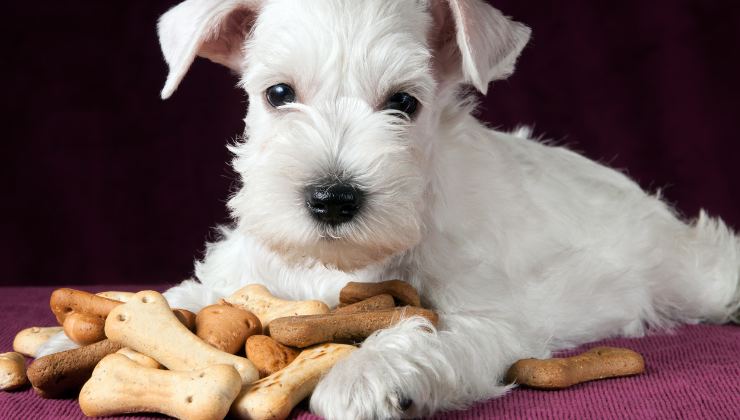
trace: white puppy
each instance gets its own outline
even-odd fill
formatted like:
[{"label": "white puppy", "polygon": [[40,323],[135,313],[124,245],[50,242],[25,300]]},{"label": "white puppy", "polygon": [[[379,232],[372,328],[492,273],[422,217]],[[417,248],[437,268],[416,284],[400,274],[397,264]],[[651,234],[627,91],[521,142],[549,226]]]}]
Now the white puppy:
[{"label": "white puppy", "polygon": [[[340,288],[349,281],[407,280],[420,290],[425,305],[440,312],[441,327],[431,334],[427,322],[415,318],[369,337],[359,350],[333,368],[319,384],[311,399],[312,411],[332,419],[391,418],[459,407],[506,392],[501,376],[513,361],[527,357],[547,357],[551,351],[614,335],[640,336],[649,328],[702,321],[725,322],[737,315],[740,242],[721,221],[701,214],[695,222],[686,225],[657,197],[648,195],[626,176],[560,147],[550,147],[526,138],[528,133],[508,134],[488,129],[470,115],[474,105],[464,86],[471,85],[484,94],[490,81],[508,76],[531,33],[526,26],[512,21],[481,0],[188,0],[167,12],[158,23],[161,44],[170,72],[161,96],[170,97],[197,55],[231,67],[250,97],[244,140],[231,147],[244,185],[228,202],[235,221],[196,266],[197,281],[187,281],[165,293],[172,306],[197,310],[249,283],[264,283],[275,295],[297,299],[318,299],[336,305]],[[54,340],[44,351],[63,349],[62,340]]]}]

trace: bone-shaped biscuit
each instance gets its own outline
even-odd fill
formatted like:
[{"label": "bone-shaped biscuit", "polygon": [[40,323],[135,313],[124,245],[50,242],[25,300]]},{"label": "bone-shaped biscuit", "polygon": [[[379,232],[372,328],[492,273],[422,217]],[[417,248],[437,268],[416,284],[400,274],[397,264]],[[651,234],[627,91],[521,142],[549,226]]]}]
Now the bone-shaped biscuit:
[{"label": "bone-shaped biscuit", "polygon": [[394,298],[389,294],[381,294],[360,301],[355,303],[346,305],[341,307],[338,307],[331,312],[333,313],[351,313],[382,309],[392,309],[395,305]]},{"label": "bone-shaped biscuit", "polygon": [[22,354],[16,352],[0,353],[0,391],[15,390],[28,384],[28,379],[26,375],[25,359]]},{"label": "bone-shaped biscuit", "polygon": [[103,318],[105,318],[112,309],[121,304],[121,302],[103,297],[83,291],[66,288],[63,288],[53,291],[50,300],[50,307],[60,325],[62,325],[69,314],[74,313],[83,313]]},{"label": "bone-shaped biscuit", "polygon": [[243,348],[248,337],[262,332],[262,327],[258,317],[241,307],[224,302],[203,308],[196,316],[196,335],[212,346],[220,350],[234,355]]},{"label": "bone-shaped biscuit", "polygon": [[[125,303],[132,299],[135,295],[135,292],[111,291],[101,292],[95,294],[98,296]],[[173,311],[180,321],[192,331],[195,329],[195,314],[185,309],[173,309]]]},{"label": "bone-shaped biscuit", "polygon": [[67,315],[64,321],[63,326],[65,334],[72,341],[80,345],[88,345],[105,339],[104,328],[105,319],[101,317],[84,313],[73,312]]},{"label": "bone-shaped biscuit", "polygon": [[97,363],[104,357],[119,350],[121,346],[108,340],[104,340],[94,344],[62,352],[51,354],[37,359],[28,367],[27,374],[36,392],[44,398],[55,398],[67,396],[76,393],[89,377]]},{"label": "bone-shaped biscuit", "polygon": [[112,291],[106,291],[102,292],[96,293],[96,295],[102,297],[121,302],[126,302],[132,298],[135,294],[134,292]]},{"label": "bone-shaped biscuit", "polygon": [[269,331],[272,338],[285,345],[302,348],[315,344],[333,341],[349,342],[362,340],[378,330],[391,327],[403,319],[418,316],[428,319],[435,327],[439,319],[434,311],[411,306],[399,308],[349,313],[335,313],[323,315],[297,316],[276,319],[270,324]]},{"label": "bone-shaped biscuit", "polygon": [[260,319],[263,328],[266,328],[273,319],[289,316],[325,314],[330,312],[329,308],[325,303],[315,300],[297,301],[283,300],[272,295],[265,286],[257,284],[252,284],[244,287],[225,299],[229,303],[241,306],[253,313]]},{"label": "bone-shaped biscuit", "polygon": [[300,354],[300,350],[288,347],[281,344],[269,336],[261,335],[253,335],[246,340],[245,350],[248,359],[253,363],[260,373],[260,377],[266,377],[284,368],[288,365]]},{"label": "bone-shaped biscuit", "polygon": [[14,339],[13,346],[14,351],[30,357],[36,357],[38,349],[52,337],[63,330],[62,327],[30,327],[19,332]]},{"label": "bone-shaped biscuit", "polygon": [[123,347],[115,353],[120,354],[125,356],[136,363],[142,366],[157,369],[164,368],[161,364],[154,359],[148,356],[141,353],[135,351],[127,347]]},{"label": "bone-shaped biscuit", "polygon": [[389,280],[375,283],[350,282],[341,289],[339,299],[342,304],[351,304],[381,294],[391,294],[399,304],[419,307],[421,306],[419,294],[410,284],[400,280]]},{"label": "bone-shaped biscuit", "polygon": [[269,419],[275,420],[284,419],[290,414],[292,408],[311,393],[320,379],[335,363],[355,350],[355,346],[339,344],[323,344],[304,350],[293,362],[283,369],[255,383],[250,387],[245,387],[236,399],[231,409],[231,414],[239,418],[252,420]]},{"label": "bone-shaped biscuit", "polygon": [[565,358],[537,359],[525,359],[517,361],[508,371],[505,378],[506,382],[513,382],[530,387],[542,389],[561,389],[580,383],[593,380],[640,374],[646,369],[643,357],[638,353],[626,348],[604,347],[597,347],[580,354]]},{"label": "bone-shaped biscuit", "polygon": [[161,413],[178,418],[199,420],[222,419],[228,412],[229,408],[241,389],[241,377],[231,365],[214,365],[201,370],[191,371],[166,371],[142,366],[119,354],[113,354],[104,358],[96,367],[90,379],[82,388],[79,398],[80,407],[86,416],[107,416],[126,413],[145,412]]},{"label": "bone-shaped biscuit", "polygon": [[[52,294],[51,307],[58,320],[62,320],[64,331],[68,338],[82,346],[92,344],[106,338],[104,331],[105,320],[110,310],[123,303],[123,301],[108,299],[100,294],[94,295],[87,292],[71,289],[58,289]],[[192,331],[195,325],[195,313],[182,309],[174,309],[175,314],[179,320]],[[126,292],[108,292],[115,293],[117,297],[128,301],[135,294],[131,293],[132,296],[119,295]]]},{"label": "bone-shaped biscuit", "polygon": [[173,312],[180,322],[185,326],[191,331],[195,331],[196,325],[196,314],[192,312],[185,309],[173,309]]},{"label": "bone-shaped biscuit", "polygon": [[191,332],[180,322],[169,307],[165,299],[160,293],[153,291],[143,291],[136,294],[133,299],[113,309],[108,316],[105,326],[105,333],[109,339],[153,358],[171,370],[197,370],[218,364],[231,365],[238,371],[244,384],[249,384],[258,379],[258,372],[251,362],[245,358],[222,352],[209,345]]}]

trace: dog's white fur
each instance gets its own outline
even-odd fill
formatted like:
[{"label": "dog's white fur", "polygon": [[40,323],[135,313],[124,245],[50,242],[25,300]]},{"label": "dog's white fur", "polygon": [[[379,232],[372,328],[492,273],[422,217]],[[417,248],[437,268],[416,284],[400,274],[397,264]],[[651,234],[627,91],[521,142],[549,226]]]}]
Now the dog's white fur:
[{"label": "dog's white fur", "polygon": [[[159,25],[161,43],[170,71],[162,96],[170,96],[196,56],[205,56],[236,71],[250,99],[244,139],[232,147],[243,187],[229,202],[236,224],[222,229],[223,239],[210,245],[203,261],[196,264],[196,277],[164,293],[172,306],[196,310],[249,283],[264,283],[273,294],[292,299],[320,299],[333,306],[347,281],[377,281],[401,277],[420,290],[425,305],[441,313],[441,326],[432,332],[424,320],[412,319],[368,337],[359,350],[333,368],[313,392],[310,409],[330,419],[390,418],[462,407],[474,401],[501,395],[510,387],[500,382],[507,366],[524,357],[547,357],[553,351],[614,335],[641,336],[648,328],[703,321],[722,323],[737,315],[740,242],[722,221],[702,214],[687,225],[657,196],[648,195],[624,175],[563,148],[545,145],[530,139],[527,130],[509,134],[488,129],[472,116],[473,105],[463,87],[471,84],[484,94],[490,81],[508,76],[529,36],[529,29],[508,19],[481,0],[187,0],[163,15]],[[303,186],[327,176],[351,180],[370,194],[364,208],[354,221],[332,228],[315,223],[304,207]],[[423,107],[412,121],[377,109],[391,93],[405,89],[419,99]],[[285,82],[296,88],[298,103],[273,110],[263,98],[266,87]],[[68,342],[58,336],[42,352],[60,351]],[[409,410],[401,412],[403,399],[414,401]]]}]

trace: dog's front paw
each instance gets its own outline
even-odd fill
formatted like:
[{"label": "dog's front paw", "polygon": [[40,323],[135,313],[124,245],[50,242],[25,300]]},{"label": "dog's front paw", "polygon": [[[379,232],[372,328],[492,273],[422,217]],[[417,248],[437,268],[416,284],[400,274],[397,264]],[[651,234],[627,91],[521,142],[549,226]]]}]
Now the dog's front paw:
[{"label": "dog's front paw", "polygon": [[332,369],[319,383],[313,393],[310,403],[311,411],[329,420],[340,419],[358,419],[362,420],[377,419],[392,419],[404,417],[412,402],[403,391],[397,377],[398,373],[389,371],[390,366],[377,354],[359,349],[336,365]]}]

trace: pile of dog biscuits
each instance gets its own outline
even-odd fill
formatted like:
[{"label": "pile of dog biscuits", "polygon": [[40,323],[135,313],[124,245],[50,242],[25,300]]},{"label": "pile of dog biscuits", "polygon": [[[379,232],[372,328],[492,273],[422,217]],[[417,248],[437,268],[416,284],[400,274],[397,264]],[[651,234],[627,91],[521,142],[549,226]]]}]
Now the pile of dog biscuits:
[{"label": "pile of dog biscuits", "polygon": [[[418,293],[408,284],[398,279],[376,283],[349,283],[340,291],[340,305],[332,310],[324,303],[316,300],[294,301],[277,298],[260,284],[248,285],[216,304],[203,308],[197,315],[182,309],[171,309],[163,296],[155,291],[90,293],[66,288],[52,292],[50,307],[61,327],[30,327],[18,333],[13,344],[14,352],[0,354],[0,390],[15,390],[30,384],[42,398],[78,397],[81,410],[88,416],[105,416],[128,413],[160,413],[183,419],[220,419],[229,414],[242,419],[284,419],[298,403],[311,393],[320,379],[335,363],[356,349],[355,345],[376,331],[389,327],[408,317],[422,316],[436,326],[439,318],[435,312],[422,308]],[[514,364],[505,376],[507,381],[542,389],[558,389],[591,380],[642,373],[645,367],[641,355],[627,349],[599,347],[579,355],[561,359],[524,359]],[[60,331],[82,347],[38,358],[26,369],[24,356],[35,357],[40,346]]]},{"label": "pile of dog biscuits", "polygon": [[[380,329],[387,328],[408,317],[420,315],[436,325],[438,318],[433,311],[421,308],[418,293],[404,281],[392,280],[378,283],[349,283],[341,290],[339,307],[332,310],[321,301],[290,301],[275,297],[261,284],[248,285],[216,304],[203,308],[197,315],[183,309],[171,309],[162,295],[154,291],[90,293],[71,289],[57,289],[51,296],[50,307],[61,327],[32,327],[19,332],[13,344],[15,352],[0,355],[0,391],[21,388],[29,382],[40,396],[46,398],[79,397],[80,408],[88,416],[105,416],[128,413],[152,412],[188,419],[220,419],[228,414],[245,419],[285,419],[295,405],[312,393],[320,378],[337,362],[356,349],[354,345]],[[60,330],[81,347],[35,359],[26,369],[24,355],[33,357],[44,342]]]}]

